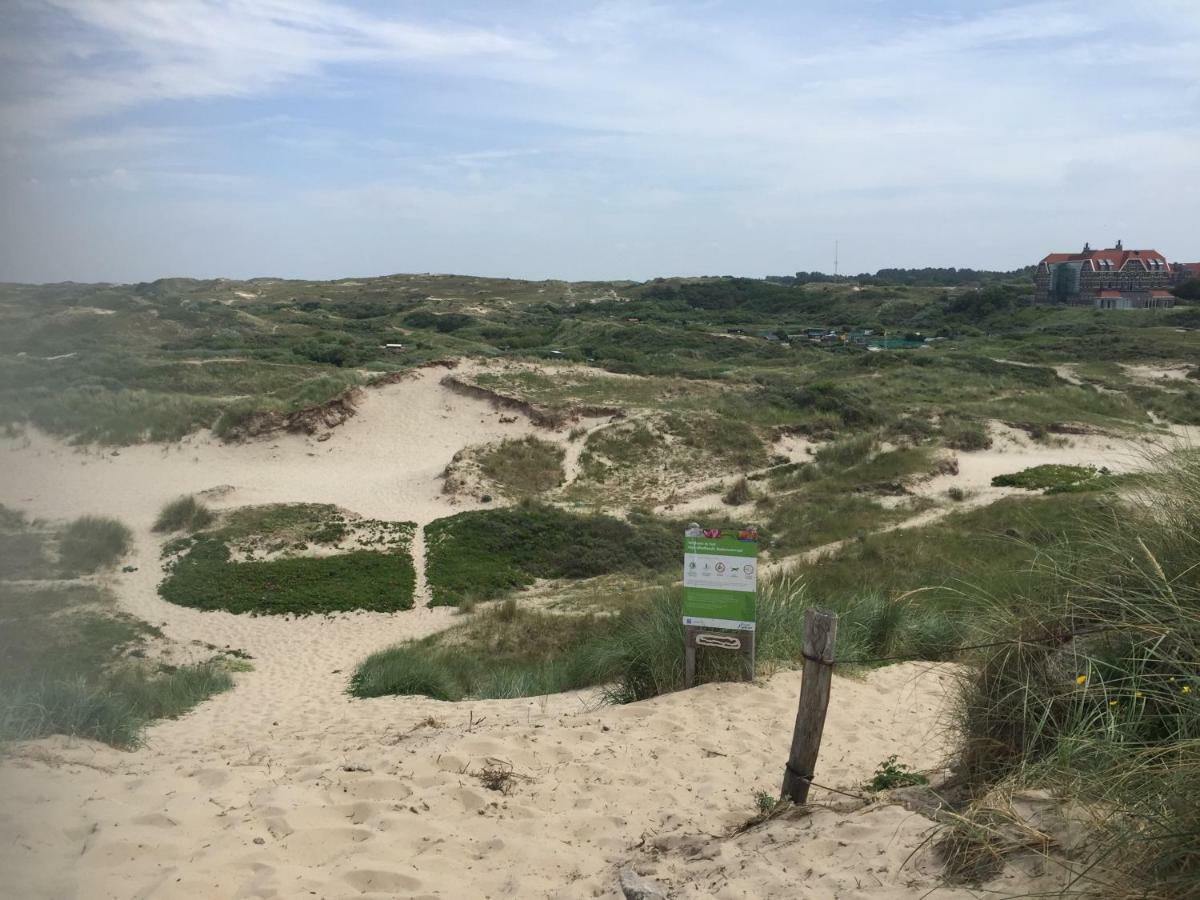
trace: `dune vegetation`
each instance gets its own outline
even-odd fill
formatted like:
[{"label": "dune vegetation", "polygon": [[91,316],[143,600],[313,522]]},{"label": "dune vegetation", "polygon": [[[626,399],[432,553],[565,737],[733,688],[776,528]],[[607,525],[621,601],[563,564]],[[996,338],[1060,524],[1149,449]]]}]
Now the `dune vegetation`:
[{"label": "dune vegetation", "polygon": [[[1172,899],[1193,890],[1200,736],[1196,540],[1200,503],[1200,462],[1178,439],[1200,420],[1196,307],[1119,311],[1030,305],[1025,273],[924,278],[893,272],[891,280],[676,278],[642,282],[574,283],[409,275],[336,282],[165,280],[144,285],[0,285],[0,425],[14,447],[33,429],[120,455],[122,446],[207,434],[229,443],[296,431],[313,463],[354,444],[332,441],[372,391],[403,382],[437,394],[403,395],[434,422],[458,415],[468,424],[421,484],[418,522],[367,519],[333,505],[290,502],[216,510],[173,486],[152,526],[162,541],[162,599],[199,610],[289,616],[357,611],[388,613],[399,628],[419,597],[458,610],[427,613],[445,628],[414,640],[366,643],[339,673],[352,697],[419,696],[445,701],[530,697],[579,689],[590,699],[627,704],[683,687],[679,534],[687,523],[758,527],[769,573],[759,581],[758,675],[800,667],[803,611],[817,605],[839,613],[837,664],[850,675],[905,659],[947,664],[956,677],[955,753],[949,779],[929,778],[945,805],[936,843],[953,880],[984,882],[1029,842],[1012,798],[1036,790],[1081,813],[1087,884]],[[228,660],[174,668],[154,662],[155,629],[115,611],[109,589],[134,541],[125,523],[93,516],[49,525],[0,509],[2,739],[67,732],[133,747],[151,719],[179,714],[232,682]],[[736,678],[738,659],[705,651],[697,674],[701,683]],[[880,765],[877,794],[914,774],[894,758]]]},{"label": "dune vegetation", "polygon": [[[416,577],[410,550],[414,524],[352,518],[333,506],[318,504],[276,504],[231,510],[216,519],[212,528],[174,539],[164,547],[168,573],[158,589],[164,600],[184,606],[237,613],[302,615],[358,610],[387,612],[412,608]],[[318,547],[329,550],[313,556],[309,549]]]},{"label": "dune vegetation", "polygon": [[182,715],[204,699],[232,687],[231,667],[221,658],[183,667],[154,661],[146,650],[159,636],[155,628],[117,610],[110,590],[63,574],[67,572],[84,574],[118,559],[128,544],[129,530],[113,520],[82,519],[60,528],[51,523],[30,522],[6,509],[0,519],[0,544],[7,548],[22,543],[39,549],[25,556],[19,568],[8,564],[0,575],[0,743],[59,734],[100,740],[123,748],[140,743],[145,726],[155,719]]}]

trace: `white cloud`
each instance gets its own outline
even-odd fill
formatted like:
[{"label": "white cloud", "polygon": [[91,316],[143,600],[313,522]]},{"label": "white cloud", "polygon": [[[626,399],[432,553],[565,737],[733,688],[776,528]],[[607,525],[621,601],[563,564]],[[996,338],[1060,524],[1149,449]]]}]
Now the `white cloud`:
[{"label": "white cloud", "polygon": [[417,24],[364,14],[344,5],[316,0],[48,0],[45,5],[62,14],[69,36],[40,34],[23,51],[14,45],[1,54],[39,69],[41,77],[26,80],[27,95],[6,105],[0,115],[11,127],[43,129],[81,118],[95,117],[155,101],[254,96],[298,80],[316,78],[329,66],[370,63],[439,62],[491,57],[532,57],[539,52],[534,46],[492,30],[461,26]]},{"label": "white cloud", "polygon": [[[111,173],[124,170],[150,220],[169,222],[183,204],[221,200],[219,216],[269,223],[281,236],[258,271],[304,272],[342,252],[357,270],[437,267],[535,274],[628,275],[676,271],[750,272],[828,266],[827,253],[807,247],[838,232],[864,268],[897,264],[1016,265],[1057,233],[1113,228],[1167,249],[1191,228],[1173,200],[1199,180],[1200,8],[1194,0],[1081,0],[857,2],[656,2],[420,4],[359,6],[326,0],[26,0],[57,26],[0,41],[0,60],[27,73],[4,91],[5,157],[44,183],[32,206],[74,177],[94,219],[121,224],[133,202]],[[205,259],[245,260],[247,248],[222,235],[201,244]],[[1113,205],[1107,186],[1118,181],[1146,203]],[[168,259],[182,254],[143,230]]]}]

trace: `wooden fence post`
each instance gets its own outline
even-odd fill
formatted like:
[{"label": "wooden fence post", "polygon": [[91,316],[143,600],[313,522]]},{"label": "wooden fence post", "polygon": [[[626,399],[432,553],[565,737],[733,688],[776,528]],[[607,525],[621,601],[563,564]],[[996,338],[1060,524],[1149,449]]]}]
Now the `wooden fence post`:
[{"label": "wooden fence post", "polygon": [[804,638],[802,648],[804,661],[800,698],[790,751],[783,778],[782,795],[799,805],[806,802],[814,773],[828,705],[833,667],[838,615],[826,610],[807,608],[804,615]]}]

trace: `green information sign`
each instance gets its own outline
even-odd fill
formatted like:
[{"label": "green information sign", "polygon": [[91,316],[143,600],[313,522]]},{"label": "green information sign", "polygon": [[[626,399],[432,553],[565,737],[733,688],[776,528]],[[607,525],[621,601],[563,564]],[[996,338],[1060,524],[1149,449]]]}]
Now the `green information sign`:
[{"label": "green information sign", "polygon": [[724,531],[694,527],[686,530],[684,539],[683,622],[689,626],[755,631],[756,623],[758,534],[756,530]]}]

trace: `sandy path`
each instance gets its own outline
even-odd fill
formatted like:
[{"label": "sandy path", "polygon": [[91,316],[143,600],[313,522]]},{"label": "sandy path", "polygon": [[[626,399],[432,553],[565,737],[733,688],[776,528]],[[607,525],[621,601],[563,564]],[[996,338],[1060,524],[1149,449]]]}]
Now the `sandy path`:
[{"label": "sandy path", "polygon": [[[369,391],[357,414],[325,440],[284,434],[265,441],[229,446],[206,436],[193,436],[174,446],[149,445],[110,450],[77,450],[38,433],[0,441],[0,502],[43,518],[67,519],[88,513],[114,516],[134,528],[136,545],[127,563],[138,571],[112,575],[118,603],[131,614],[161,627],[168,638],[184,644],[199,643],[244,650],[254,656],[255,671],[239,678],[239,690],[212,700],[197,713],[212,739],[220,741],[279,722],[287,728],[334,720],[351,702],[344,694],[346,679],[358,660],[382,647],[446,627],[453,620],[451,609],[427,609],[422,526],[435,518],[473,507],[472,501],[444,497],[438,476],[455,452],[467,444],[532,433],[535,429],[523,416],[505,424],[486,402],[453,394],[439,385],[440,372],[426,369],[407,381]],[[296,618],[246,616],[194,610],[167,603],[158,596],[160,538],[148,530],[162,505],[173,497],[223,486],[231,489],[214,494],[213,506],[303,501],[333,503],[370,517],[418,522],[413,558],[417,568],[418,608],[397,614],[361,613]]]},{"label": "sandy path", "polygon": [[[743,887],[736,893],[685,888],[680,896],[804,896],[918,897],[937,882],[922,853],[903,870],[899,865],[927,837],[932,823],[893,807],[853,816],[823,811],[789,833],[788,878],[764,862],[760,847],[712,841],[752,815],[754,790],[777,791],[795,711],[800,675],[788,672],[756,685],[710,685],[636,705],[589,710],[587,695],[452,705],[414,697],[359,701],[323,718],[250,715],[239,731],[212,728],[221,700],[152,730],[150,747],[134,754],[56,739],[24,746],[21,756],[0,766],[0,869],[9,874],[0,894],[15,897],[161,898],[422,897],[615,897],[613,869],[626,860],[640,861],[668,879],[686,874],[658,854],[697,844],[701,861],[714,861]],[[819,768],[823,784],[854,788],[891,752],[921,769],[937,767],[947,747],[939,729],[953,670],[909,663],[875,672],[862,681],[836,678]],[[508,796],[485,789],[475,776],[489,759],[505,760],[519,776]],[[229,711],[266,701],[238,686],[225,704]],[[947,889],[938,896],[969,897],[971,892]]]}]

